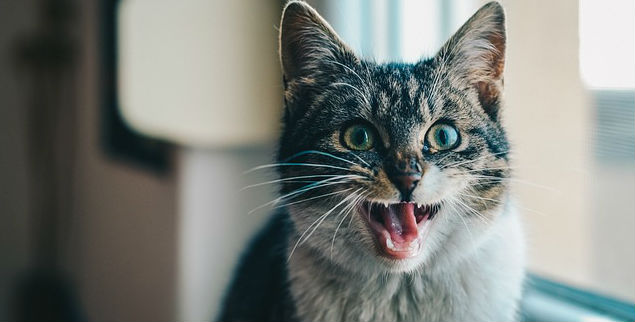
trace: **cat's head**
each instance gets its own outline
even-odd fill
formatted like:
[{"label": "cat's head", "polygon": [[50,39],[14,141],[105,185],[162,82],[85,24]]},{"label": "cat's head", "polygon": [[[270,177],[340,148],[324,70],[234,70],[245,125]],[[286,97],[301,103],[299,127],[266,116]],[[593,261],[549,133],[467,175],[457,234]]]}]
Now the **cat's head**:
[{"label": "cat's head", "polygon": [[280,54],[284,77],[285,117],[278,158],[282,184],[281,199],[289,211],[296,233],[290,240],[290,253],[297,247],[351,270],[408,271],[440,259],[456,258],[469,252],[484,239],[499,214],[507,193],[509,145],[500,120],[501,116],[505,43],[504,11],[496,1],[485,5],[452,36],[434,57],[411,64],[397,63],[379,64],[361,59],[341,40],[329,25],[314,9],[302,2],[290,2],[284,10],[280,28]]}]

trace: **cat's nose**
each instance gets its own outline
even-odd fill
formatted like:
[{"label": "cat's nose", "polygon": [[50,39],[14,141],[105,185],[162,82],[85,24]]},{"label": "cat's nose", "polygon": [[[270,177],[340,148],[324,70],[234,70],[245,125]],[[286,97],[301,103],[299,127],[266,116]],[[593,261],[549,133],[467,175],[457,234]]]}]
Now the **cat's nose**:
[{"label": "cat's nose", "polygon": [[400,192],[402,201],[410,201],[412,193],[421,179],[422,175],[422,168],[418,159],[416,156],[397,156],[388,164],[387,172],[390,180]]},{"label": "cat's nose", "polygon": [[393,183],[401,193],[402,201],[410,201],[413,192],[421,178],[421,174],[404,174],[402,175],[394,175],[390,177],[390,178]]}]

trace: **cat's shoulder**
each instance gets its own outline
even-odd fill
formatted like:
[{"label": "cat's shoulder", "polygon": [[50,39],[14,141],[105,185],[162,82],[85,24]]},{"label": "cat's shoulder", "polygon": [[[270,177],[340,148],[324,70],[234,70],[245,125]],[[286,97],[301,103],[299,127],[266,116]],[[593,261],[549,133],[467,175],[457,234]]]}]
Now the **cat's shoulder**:
[{"label": "cat's shoulder", "polygon": [[288,276],[286,262],[286,250],[289,231],[289,220],[286,212],[280,212],[275,214],[252,240],[247,250],[242,256],[225,296],[218,321],[271,321],[290,320],[293,316],[293,306],[288,289]]}]

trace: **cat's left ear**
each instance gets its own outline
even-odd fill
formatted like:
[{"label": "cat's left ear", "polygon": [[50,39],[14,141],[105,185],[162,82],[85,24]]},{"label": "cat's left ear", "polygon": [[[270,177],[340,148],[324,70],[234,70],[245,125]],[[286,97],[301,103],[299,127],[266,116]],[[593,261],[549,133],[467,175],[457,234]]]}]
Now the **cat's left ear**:
[{"label": "cat's left ear", "polygon": [[480,102],[485,111],[493,120],[497,120],[502,102],[503,77],[505,58],[506,37],[505,24],[505,15],[504,10],[498,2],[494,1],[485,5],[474,14],[445,44],[435,58],[437,62],[437,68],[445,68],[450,75],[467,82],[477,90]]},{"label": "cat's left ear", "polygon": [[287,82],[302,77],[316,77],[325,72],[324,68],[336,64],[345,64],[358,60],[350,48],[343,42],[333,29],[314,9],[304,2],[300,1],[291,1],[285,6],[280,26],[279,43],[279,51],[284,77]]}]

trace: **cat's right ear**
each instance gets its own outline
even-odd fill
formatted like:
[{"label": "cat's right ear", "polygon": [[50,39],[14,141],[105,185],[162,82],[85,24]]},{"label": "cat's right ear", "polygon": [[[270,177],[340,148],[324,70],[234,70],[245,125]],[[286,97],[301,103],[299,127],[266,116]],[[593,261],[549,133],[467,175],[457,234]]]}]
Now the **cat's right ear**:
[{"label": "cat's right ear", "polygon": [[478,98],[485,112],[494,120],[498,120],[499,112],[501,106],[503,83],[503,76],[505,61],[506,35],[505,24],[505,13],[500,3],[493,1],[482,7],[449,39],[436,56],[440,72],[445,71],[454,76],[450,79],[465,80],[475,88],[478,93]]},{"label": "cat's right ear", "polygon": [[354,54],[343,42],[328,23],[309,5],[300,1],[291,1],[284,8],[280,25],[279,42],[279,52],[285,83],[301,77],[312,78],[321,74],[326,66],[336,63],[345,63],[356,59]]}]

